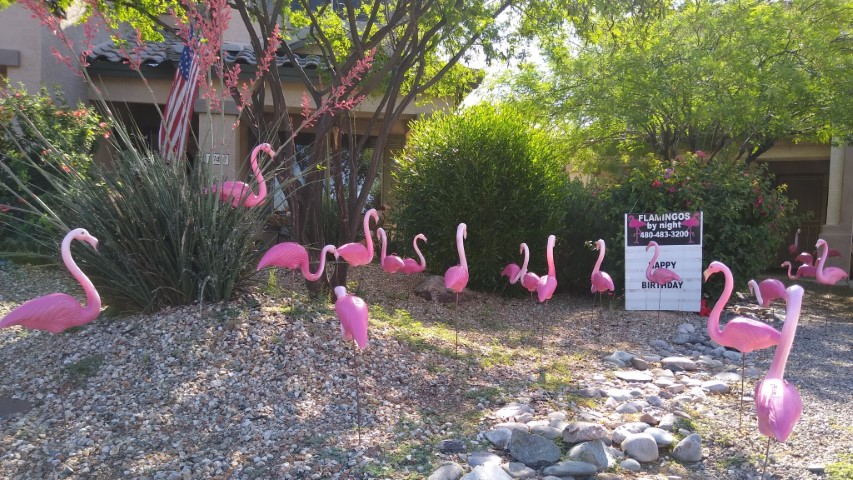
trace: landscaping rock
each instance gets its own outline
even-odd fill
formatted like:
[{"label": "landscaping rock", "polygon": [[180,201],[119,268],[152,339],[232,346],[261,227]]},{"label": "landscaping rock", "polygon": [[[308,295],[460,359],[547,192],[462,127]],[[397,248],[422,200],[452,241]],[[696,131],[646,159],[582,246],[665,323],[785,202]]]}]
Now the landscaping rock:
[{"label": "landscaping rock", "polygon": [[625,451],[626,455],[642,463],[654,461],[658,459],[659,454],[658,445],[653,436],[645,433],[630,434],[621,444],[622,449]]},{"label": "landscaping rock", "polygon": [[473,467],[482,465],[491,464],[500,465],[503,461],[502,457],[499,456],[487,451],[475,451],[469,455],[468,460],[468,464]]},{"label": "landscaping rock", "polygon": [[511,476],[498,464],[486,464],[484,465],[480,465],[476,467],[469,473],[462,478],[462,480],[513,480]]},{"label": "landscaping rock", "polygon": [[456,463],[451,463],[442,466],[435,470],[426,480],[459,480],[464,473],[462,467]]},{"label": "landscaping rock", "polygon": [[536,471],[519,462],[511,462],[503,466],[503,468],[512,478],[517,479],[523,479],[534,478],[536,475]]},{"label": "landscaping rock", "polygon": [[654,379],[647,374],[639,371],[633,370],[628,371],[617,371],[614,373],[617,378],[630,382],[650,382]]},{"label": "landscaping rock", "polygon": [[598,470],[596,466],[585,462],[571,461],[564,461],[548,467],[543,470],[543,475],[550,475],[558,477],[575,476],[584,476],[595,475]]},{"label": "landscaping rock", "polygon": [[564,443],[573,444],[589,441],[602,439],[608,436],[608,432],[606,428],[600,424],[587,422],[572,422],[563,430],[562,437]]},{"label": "landscaping rock", "polygon": [[554,442],[536,434],[528,434],[521,431],[517,430],[513,432],[508,449],[512,457],[530,467],[535,468],[541,468],[556,463],[560,457],[560,450]]},{"label": "landscaping rock", "polygon": [[493,430],[485,432],[484,435],[487,440],[495,447],[504,450],[508,447],[512,434],[512,430],[505,428],[498,428]]},{"label": "landscaping rock", "polygon": [[568,455],[569,460],[580,462],[588,463],[596,466],[599,471],[609,468],[609,459],[606,453],[604,444],[600,439],[587,442],[581,443],[571,448]]},{"label": "landscaping rock", "polygon": [[699,462],[702,458],[702,454],[701,439],[700,435],[695,433],[686,437],[677,444],[672,453],[673,458],[680,462]]}]

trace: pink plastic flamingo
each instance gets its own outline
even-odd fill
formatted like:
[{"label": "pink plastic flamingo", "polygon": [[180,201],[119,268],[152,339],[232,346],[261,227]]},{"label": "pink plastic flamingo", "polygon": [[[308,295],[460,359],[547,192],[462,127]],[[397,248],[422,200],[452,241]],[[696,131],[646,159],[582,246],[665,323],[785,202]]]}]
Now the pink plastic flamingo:
[{"label": "pink plastic flamingo", "polygon": [[801,252],[796,258],[795,260],[802,263],[804,265],[813,266],[814,264],[813,255],[807,252]]},{"label": "pink plastic flamingo", "polygon": [[423,234],[417,234],[413,240],[413,248],[419,258],[420,262],[419,264],[414,258],[403,258],[404,266],[401,271],[406,274],[418,273],[424,271],[426,267],[426,261],[421,251],[418,246],[418,240],[422,240],[426,243],[428,238]]},{"label": "pink plastic flamingo", "polygon": [[370,209],[365,213],[363,221],[363,229],[367,245],[366,247],[360,243],[356,242],[348,243],[338,247],[337,248],[338,255],[353,267],[358,266],[367,265],[373,260],[374,252],[374,247],[371,232],[369,226],[370,218],[373,218],[376,223],[380,220],[376,209]]},{"label": "pink plastic flamingo", "polygon": [[258,264],[257,271],[269,266],[290,269],[299,269],[307,281],[317,281],[322,275],[324,271],[327,253],[331,253],[337,257],[337,253],[334,245],[327,245],[322,248],[320,255],[320,262],[316,272],[310,272],[310,266],[309,257],[306,249],[300,244],[293,242],[284,242],[271,247],[263,256]]},{"label": "pink plastic flamingo", "polygon": [[791,270],[792,266],[790,261],[786,261],[779,265],[783,268],[787,267],[788,271],[787,273],[790,280],[794,280],[798,279],[802,277],[816,277],[817,268],[816,267],[804,264],[798,267],[795,275],[792,275]]},{"label": "pink plastic flamingo", "polygon": [[386,254],[387,250],[387,235],[383,228],[377,228],[377,237],[381,240],[382,244],[380,258],[380,264],[382,269],[386,272],[391,273],[395,273],[402,270],[404,267],[404,261],[399,256]]},{"label": "pink plastic flamingo", "polygon": [[604,239],[598,239],[595,244],[595,249],[599,250],[599,255],[591,275],[591,293],[598,293],[599,296],[605,292],[613,292],[615,287],[612,279],[608,273],[599,271],[605,255],[606,246]]},{"label": "pink plastic flamingo", "polygon": [[[457,228],[456,237],[456,244],[460,260],[460,264],[449,268],[444,275],[445,283],[445,287],[456,293],[456,309],[458,310],[459,293],[463,291],[469,279],[469,274],[463,241],[467,236],[467,227],[465,223],[460,223]],[[456,352],[458,355],[458,320],[455,320],[455,346]]]},{"label": "pink plastic flamingo", "polygon": [[[745,368],[745,355],[753,351],[770,347],[779,344],[780,333],[771,326],[756,320],[739,316],[728,321],[722,331],[719,326],[721,314],[732,293],[734,286],[733,276],[729,268],[721,262],[713,261],[704,272],[705,282],[714,273],[723,272],[725,280],[724,289],[720,297],[715,304],[709,316],[707,331],[711,339],[722,346],[733,348],[741,352],[742,356],[742,366],[741,377],[742,381],[741,400],[743,396],[743,375]],[[739,429],[740,427],[740,413],[739,415]]]},{"label": "pink plastic flamingo", "polygon": [[[510,263],[505,267],[501,273],[501,276],[507,276],[509,284],[514,284],[518,282],[521,278],[523,274],[522,267],[520,267],[514,263]],[[520,253],[524,254],[527,248],[527,244],[521,243],[519,251]],[[526,269],[526,261],[529,260],[529,251],[527,251],[523,264]]]},{"label": "pink plastic flamingo", "polygon": [[[219,190],[219,196],[222,201],[231,202],[233,207],[244,206],[248,208],[254,207],[260,205],[265,199],[268,193],[265,181],[260,171],[258,164],[257,156],[260,151],[266,152],[270,157],[274,157],[275,153],[270,144],[264,143],[255,147],[252,151],[250,161],[252,172],[254,174],[259,186],[258,194],[254,193],[249,185],[243,182],[235,181],[231,181],[223,182]],[[218,190],[216,185],[211,189],[214,193]]]},{"label": "pink plastic flamingo", "polygon": [[540,276],[537,291],[538,299],[540,303],[546,302],[550,300],[557,287],[557,282],[556,275],[553,252],[557,238],[553,235],[549,235],[547,242],[546,252],[548,268],[548,273],[544,276]]},{"label": "pink plastic flamingo", "polygon": [[[555,235],[549,235],[547,242],[546,252],[548,268],[548,274],[540,277],[537,287],[537,295],[540,303],[545,303],[545,308],[555,292],[557,285],[556,272],[554,262],[553,252],[556,241]],[[544,345],[544,322],[548,320],[547,315],[543,315],[542,325],[540,328],[540,346]]]},{"label": "pink plastic flamingo", "polygon": [[693,228],[700,225],[701,212],[695,212],[690,219],[685,220],[681,222],[681,225],[688,227],[689,239],[689,243],[694,243],[693,241],[694,235]]},{"label": "pink plastic flamingo", "polygon": [[804,291],[799,285],[793,285],[787,289],[787,297],[786,316],[780,339],[768,372],[764,379],[756,384],[754,395],[759,431],[769,438],[761,478],[765,478],[764,473],[766,469],[771,437],[784,443],[789,437],[802,414],[803,405],[799,392],[795,386],[784,380],[784,373],[788,357],[791,351],[799,319]]},{"label": "pink plastic flamingo", "polygon": [[98,240],[81,227],[68,232],[61,243],[61,256],[66,267],[74,278],[80,283],[86,295],[87,302],[85,307],[81,306],[75,298],[63,293],[55,293],[36,298],[28,301],[8,313],[0,322],[0,328],[18,325],[30,329],[44,330],[52,333],[57,334],[69,328],[83,325],[92,321],[99,315],[101,308],[101,301],[98,293],[91,281],[76,264],[71,255],[71,241],[76,240],[86,242],[97,250]]},{"label": "pink plastic flamingo", "polygon": [[816,274],[817,281],[822,284],[833,285],[840,281],[849,277],[849,273],[838,267],[824,267],[828,253],[828,245],[824,239],[819,239],[816,244],[816,248],[822,251],[820,255],[819,255]]},{"label": "pink plastic flamingo", "polygon": [[[346,287],[337,285],[334,289],[337,299],[335,303],[335,310],[340,322],[342,335],[346,341],[353,340],[358,350],[363,350],[367,347],[368,339],[368,307],[362,299],[354,295],[347,294]],[[354,352],[355,361],[353,366],[355,373],[357,389],[356,396],[358,440],[360,444],[361,411],[360,406],[360,390],[357,357]]]},{"label": "pink plastic flamingo", "polygon": [[646,252],[650,247],[654,247],[654,251],[653,256],[647,267],[646,274],[647,280],[658,285],[659,295],[659,299],[658,318],[660,318],[660,304],[662,292],[661,291],[661,287],[672,281],[680,282],[681,280],[680,276],[674,271],[664,268],[655,268],[653,271],[653,266],[658,258],[659,254],[659,245],[654,241],[650,241],[646,247]]},{"label": "pink plastic flamingo", "polygon": [[792,255],[796,254],[797,250],[799,249],[798,244],[799,239],[799,235],[802,231],[798,228],[795,234],[794,243],[788,246],[789,253]]},{"label": "pink plastic flamingo", "polygon": [[641,221],[636,219],[633,215],[628,215],[628,224],[629,228],[634,228],[634,244],[639,244],[639,236],[640,232],[639,229],[646,226],[646,222]]},{"label": "pink plastic flamingo", "polygon": [[527,270],[527,267],[529,263],[529,248],[526,243],[522,243],[521,248],[524,253],[524,259],[519,274],[522,286],[530,292],[531,300],[533,299],[533,292],[536,291],[539,285],[540,277],[536,274]]},{"label": "pink plastic flamingo", "polygon": [[750,280],[748,283],[748,288],[755,296],[758,304],[766,309],[774,299],[785,299],[786,292],[784,284],[780,280],[769,278],[758,283],[754,280]]}]

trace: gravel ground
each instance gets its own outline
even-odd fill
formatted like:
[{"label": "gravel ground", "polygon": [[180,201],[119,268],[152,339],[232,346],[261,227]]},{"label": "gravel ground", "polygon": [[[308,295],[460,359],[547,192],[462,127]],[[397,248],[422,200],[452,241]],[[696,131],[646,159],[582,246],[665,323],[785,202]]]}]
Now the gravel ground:
[{"label": "gravel ground", "polygon": [[[55,336],[14,327],[0,331],[0,396],[32,403],[30,411],[0,418],[0,478],[424,478],[444,460],[460,458],[440,453],[436,446],[441,439],[458,438],[473,446],[478,432],[489,428],[489,413],[510,402],[525,401],[539,411],[576,411],[578,400],[572,393],[613,370],[600,360],[618,349],[638,354],[651,353],[650,340],[669,340],[684,321],[704,329],[705,319],[693,314],[626,312],[613,306],[593,313],[589,297],[556,296],[545,311],[526,297],[510,298],[478,293],[469,293],[457,307],[428,302],[410,293],[423,276],[388,276],[372,266],[358,270],[354,276],[364,286],[360,294],[371,307],[370,347],[359,355],[342,341],[332,305],[311,298],[293,277],[279,273],[273,286],[262,273],[258,292],[231,303],[172,309],[148,316],[102,317],[80,329]],[[849,407],[853,384],[853,296],[850,289],[808,285],[804,311],[785,377],[803,394],[804,415],[787,444],[773,443],[770,470],[779,478],[809,478],[806,465],[834,463],[853,450],[853,408]],[[743,433],[736,431],[736,394],[711,397],[695,407],[694,422],[703,439],[705,457],[701,474],[667,461],[648,464],[637,474],[619,470],[620,478],[754,478],[765,445],[748,402]],[[84,299],[65,271],[8,265],[0,268],[0,317],[29,298],[62,290]],[[747,363],[765,372],[773,350],[751,354]],[[459,356],[454,354],[453,325],[459,325]],[[587,406],[610,415],[602,401]],[[541,371],[548,371],[548,383],[537,382]]]}]

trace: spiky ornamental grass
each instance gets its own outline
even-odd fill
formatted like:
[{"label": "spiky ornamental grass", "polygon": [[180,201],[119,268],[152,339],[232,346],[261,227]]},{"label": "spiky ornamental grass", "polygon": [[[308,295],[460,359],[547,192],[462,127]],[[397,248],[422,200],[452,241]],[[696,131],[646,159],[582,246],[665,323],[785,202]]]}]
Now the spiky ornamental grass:
[{"label": "spiky ornamental grass", "polygon": [[167,164],[155,154],[136,145],[123,127],[118,124],[115,128],[119,140],[112,147],[124,147],[105,165],[93,163],[85,174],[61,162],[32,162],[49,182],[50,188],[38,191],[25,184],[1,185],[7,189],[21,192],[20,209],[33,213],[22,217],[3,214],[4,229],[19,230],[31,228],[32,249],[55,258],[62,234],[57,231],[83,227],[100,240],[98,252],[87,249],[75,249],[74,255],[82,269],[90,276],[106,302],[123,310],[149,312],[168,305],[185,305],[202,298],[206,301],[226,300],[249,285],[256,267],[259,253],[256,239],[269,213],[269,207],[233,208],[208,191],[215,182],[202,163],[192,168],[183,163]]}]

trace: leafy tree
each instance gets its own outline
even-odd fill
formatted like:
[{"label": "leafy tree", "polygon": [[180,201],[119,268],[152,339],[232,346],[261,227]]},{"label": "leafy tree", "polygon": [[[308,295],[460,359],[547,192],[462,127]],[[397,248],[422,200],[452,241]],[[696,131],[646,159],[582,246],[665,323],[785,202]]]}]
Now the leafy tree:
[{"label": "leafy tree", "polygon": [[720,153],[751,162],[782,137],[827,142],[834,136],[845,137],[853,130],[853,111],[844,107],[853,88],[853,78],[848,74],[853,64],[853,40],[850,36],[853,2],[846,0],[779,2],[752,0],[744,2],[701,0],[693,2],[583,2],[571,5],[545,1],[534,6],[540,14],[528,15],[530,32],[535,27],[549,71],[528,67],[511,78],[518,98],[550,116],[550,121],[563,126],[577,150],[593,160],[617,160],[651,151],[667,161],[684,151],[705,151],[713,158]]},{"label": "leafy tree", "polygon": [[[417,0],[360,2],[349,0],[339,2],[218,0],[201,4],[154,0],[137,2],[96,2],[92,11],[117,25],[120,20],[134,25],[144,36],[154,36],[168,28],[159,16],[173,10],[201,25],[204,38],[196,43],[219,54],[215,37],[232,10],[249,31],[252,47],[258,59],[268,59],[276,49],[291,59],[296,75],[308,94],[302,105],[289,105],[282,90],[280,71],[276,68],[259,68],[251,87],[235,81],[239,74],[219,63],[217,74],[225,78],[231,94],[256,137],[279,147],[277,175],[284,188],[293,218],[294,240],[304,244],[345,243],[355,241],[360,229],[361,218],[396,121],[411,104],[431,98],[455,102],[479,77],[479,73],[459,65],[475,45],[488,56],[497,54],[492,45],[501,30],[495,19],[513,4],[513,0],[485,1]],[[289,139],[301,126],[290,124],[287,112],[301,108],[311,117],[315,139],[308,155],[297,155],[294,143],[278,141],[280,131]],[[285,39],[303,38],[307,31],[307,43],[328,63],[319,76],[297,64],[297,53]],[[329,238],[324,227],[324,203],[334,208],[340,223],[337,238]],[[346,108],[368,97],[376,108],[358,120],[362,131],[355,132],[355,115]],[[347,269],[345,265],[337,270],[333,284],[345,284]],[[353,75],[372,54],[371,67],[366,75]],[[267,101],[272,102],[271,115],[263,115]],[[185,37],[189,30],[184,26],[179,33]]]}]

